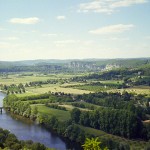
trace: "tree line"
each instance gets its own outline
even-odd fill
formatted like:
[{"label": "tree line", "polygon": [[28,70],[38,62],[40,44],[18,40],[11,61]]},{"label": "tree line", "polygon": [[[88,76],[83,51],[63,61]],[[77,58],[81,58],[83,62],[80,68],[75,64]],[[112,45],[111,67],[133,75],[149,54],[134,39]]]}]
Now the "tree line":
[{"label": "tree line", "polygon": [[19,114],[17,115],[23,116],[27,118],[29,118],[33,120],[35,120],[37,117],[38,111],[36,106],[31,109],[31,107],[29,103],[21,101],[16,95],[12,94],[13,95],[8,95],[8,96],[4,98],[4,106],[8,107],[7,106],[11,107],[10,108],[10,111],[14,113],[15,114]]},{"label": "tree line", "polygon": [[0,149],[11,150],[30,150],[28,149],[33,150],[49,150],[51,149],[44,146],[44,145],[39,143],[35,143],[32,141],[31,140],[27,141],[22,141],[18,140],[16,136],[8,131],[9,130],[5,130],[1,128],[0,129]]},{"label": "tree line", "polygon": [[90,127],[104,131],[108,133],[120,136],[127,138],[138,138],[142,137],[141,133],[142,127],[142,123],[140,119],[138,119],[136,115],[130,111],[104,108],[95,110],[96,111],[82,111],[76,108],[72,110],[71,115],[72,120],[76,123],[85,126]]},{"label": "tree line", "polygon": [[17,85],[15,84],[8,85],[2,84],[0,85],[1,89],[2,90],[6,92],[8,96],[10,94],[14,94],[17,93],[15,94],[19,93],[22,94],[20,93],[25,93],[26,92],[25,87],[22,83],[21,83]]}]

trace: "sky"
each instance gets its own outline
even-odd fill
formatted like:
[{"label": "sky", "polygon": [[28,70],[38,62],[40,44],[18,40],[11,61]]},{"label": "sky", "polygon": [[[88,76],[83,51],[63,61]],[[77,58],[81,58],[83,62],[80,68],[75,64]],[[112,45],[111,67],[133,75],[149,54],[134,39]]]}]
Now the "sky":
[{"label": "sky", "polygon": [[19,60],[44,59],[73,59],[96,58],[127,58],[146,57],[150,57],[150,0],[0,0],[0,60],[10,61]]}]

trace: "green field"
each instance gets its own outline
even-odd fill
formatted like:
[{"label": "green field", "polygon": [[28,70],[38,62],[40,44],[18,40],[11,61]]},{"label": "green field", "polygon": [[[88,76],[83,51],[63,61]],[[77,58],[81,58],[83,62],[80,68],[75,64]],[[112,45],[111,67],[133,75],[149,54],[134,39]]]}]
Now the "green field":
[{"label": "green field", "polygon": [[[26,75],[22,74],[24,75],[20,74],[12,74],[5,76],[7,75],[3,76],[0,76],[0,83],[3,84],[9,85],[12,84],[16,84],[23,83],[23,84],[36,81],[45,81],[51,79],[51,80],[56,79],[68,79],[73,77],[76,75],[70,74],[47,74],[49,75],[40,74],[36,73],[35,75],[35,73],[32,75],[30,75],[26,74],[28,75],[24,74]],[[80,77],[83,74],[79,74]]]},{"label": "green field", "polygon": [[38,94],[45,93],[50,91],[51,92],[62,92],[66,93],[77,94],[89,93],[92,91],[82,90],[70,88],[64,88],[59,85],[61,84],[46,84],[48,85],[44,85],[41,87],[29,87],[25,89],[30,93],[33,93]]},{"label": "green field", "polygon": [[[107,90],[116,89],[118,84],[119,85],[120,85],[124,82],[121,80],[117,81],[115,80],[99,81],[93,81],[89,80],[91,81],[87,81],[87,83],[82,83],[76,82],[78,83],[73,83],[65,84],[61,85],[61,87],[70,88],[76,89],[89,91],[94,92],[109,91]],[[96,83],[102,83],[102,85],[96,85]]]},{"label": "green field", "polygon": [[58,106],[63,106],[64,107],[69,111],[70,111],[75,108],[77,108],[83,111],[91,111],[89,109],[85,108],[81,108],[70,105],[64,104]]},{"label": "green field", "polygon": [[21,94],[17,94],[18,97],[30,96],[31,95],[36,95],[38,93],[34,93],[32,92],[26,91],[26,92]]},{"label": "green field", "polygon": [[[51,116],[56,116],[57,117],[59,121],[65,121],[69,119],[70,119],[70,115],[69,111],[65,111],[51,108],[44,106],[46,105],[36,105],[36,106],[37,106],[38,110],[39,113],[44,114]],[[33,107],[35,106],[35,105],[30,105]]]},{"label": "green field", "polygon": [[[27,76],[23,76],[19,74],[14,74],[16,75],[9,75],[5,77],[1,76],[0,77],[0,84],[7,85],[15,84],[18,85],[20,83],[25,84],[31,82],[38,81],[40,81],[55,80],[53,79],[58,80],[69,79],[75,76],[76,75],[68,74],[54,74],[48,75],[38,74],[34,74],[31,76],[25,75]],[[60,92],[76,94],[90,93],[92,91],[87,90],[83,90],[71,88],[66,88],[63,86],[67,85],[76,84],[80,84],[76,82],[75,83],[55,84],[50,84],[42,85],[42,87],[37,86],[33,87],[26,87],[26,93],[21,94],[17,94],[20,96],[24,96],[36,94],[45,93],[50,91],[53,92]],[[79,76],[82,76],[82,74],[79,74]]]},{"label": "green field", "polygon": [[112,88],[102,86],[98,86],[86,85],[82,85],[78,86],[79,85],[73,87],[74,89],[85,90],[95,92],[99,92],[109,90]]},{"label": "green field", "polygon": [[110,91],[108,92],[121,92],[121,93],[125,91],[130,92],[128,93],[142,94],[146,94],[150,96],[150,88],[148,87],[133,87],[133,88],[119,89],[108,90]]},{"label": "green field", "polygon": [[42,75],[44,76],[40,75],[42,76],[37,75],[31,76],[26,76],[12,75],[8,75],[8,77],[7,78],[3,77],[0,77],[0,83],[2,84],[11,85],[12,84],[16,84],[23,83],[23,84],[35,81],[45,81],[49,79],[55,79],[55,77],[51,77],[51,78],[48,76],[46,76]]}]

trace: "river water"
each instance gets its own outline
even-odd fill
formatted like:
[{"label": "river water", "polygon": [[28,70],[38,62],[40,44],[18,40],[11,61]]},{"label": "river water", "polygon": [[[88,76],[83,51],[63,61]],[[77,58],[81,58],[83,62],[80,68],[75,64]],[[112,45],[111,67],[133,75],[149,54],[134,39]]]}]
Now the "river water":
[{"label": "river water", "polygon": [[[43,144],[48,147],[52,148],[56,148],[58,150],[75,149],[77,148],[72,148],[68,146],[68,144],[63,141],[59,136],[49,131],[48,131],[44,128],[40,126],[30,122],[29,120],[21,119],[20,119],[17,117],[12,116],[3,110],[3,112],[4,113],[0,114],[0,126],[1,128],[9,130],[9,131],[17,136],[19,140],[31,140],[35,142],[39,142]],[[0,106],[3,106],[3,100],[5,96],[6,95],[0,92]]]}]

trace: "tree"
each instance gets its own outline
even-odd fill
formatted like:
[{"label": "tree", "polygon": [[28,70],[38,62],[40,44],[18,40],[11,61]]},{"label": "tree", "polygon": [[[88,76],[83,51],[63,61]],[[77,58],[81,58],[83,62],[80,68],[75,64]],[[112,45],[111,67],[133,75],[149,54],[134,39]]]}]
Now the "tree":
[{"label": "tree", "polygon": [[119,150],[130,150],[130,146],[126,143],[123,142],[119,143]]},{"label": "tree", "polygon": [[79,109],[75,108],[71,111],[71,117],[74,122],[77,123],[79,122],[80,118],[81,111]]},{"label": "tree", "polygon": [[37,106],[34,106],[32,110],[32,114],[35,115],[39,114],[38,113],[38,109]]},{"label": "tree", "polygon": [[24,87],[22,90],[23,94],[24,93],[26,92]]},{"label": "tree", "polygon": [[23,90],[24,86],[21,82],[18,86],[18,88],[22,88]]},{"label": "tree", "polygon": [[31,111],[30,119],[33,120],[35,120],[37,118],[38,110],[37,106],[34,106]]}]

